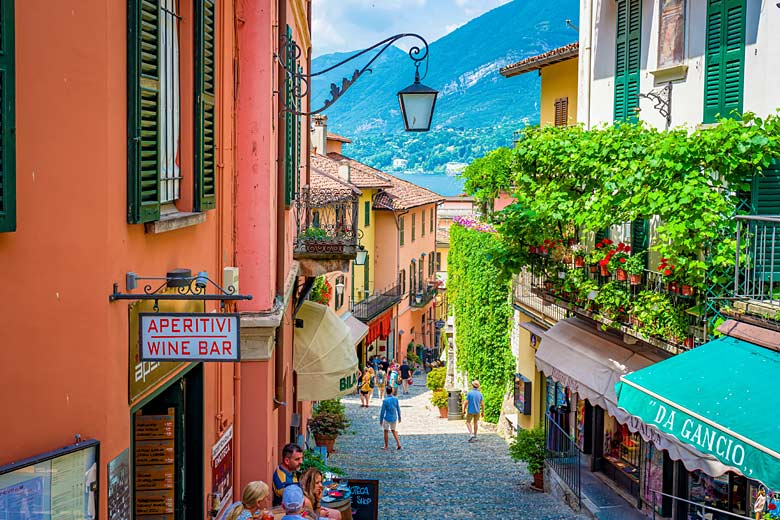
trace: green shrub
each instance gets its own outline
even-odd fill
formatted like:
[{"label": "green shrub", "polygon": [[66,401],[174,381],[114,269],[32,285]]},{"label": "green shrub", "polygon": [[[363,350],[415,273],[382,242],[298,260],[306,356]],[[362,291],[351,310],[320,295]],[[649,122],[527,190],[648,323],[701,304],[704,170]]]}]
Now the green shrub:
[{"label": "green shrub", "polygon": [[442,389],[434,390],[430,399],[431,403],[438,408],[447,408],[448,406],[449,392]]},{"label": "green shrub", "polygon": [[323,412],[332,413],[340,415],[346,416],[346,410],[344,405],[340,401],[340,399],[332,399],[318,402],[314,407],[313,412],[313,417]]},{"label": "green shrub", "polygon": [[321,412],[309,419],[308,426],[312,434],[324,437],[335,437],[347,431],[351,423],[345,416],[328,412]]},{"label": "green shrub", "polygon": [[432,370],[428,373],[426,384],[427,388],[433,391],[443,389],[444,387],[446,376],[446,367],[440,367]]},{"label": "green shrub", "polygon": [[325,462],[320,454],[312,450],[308,449],[304,451],[304,458],[300,469],[301,473],[305,472],[308,468],[317,468],[324,476],[327,472],[336,475],[345,475],[346,473],[343,469],[329,465]]},{"label": "green shrub", "polygon": [[519,429],[509,448],[509,453],[513,460],[527,463],[528,471],[533,475],[542,472],[544,468],[545,450],[545,436],[544,429],[540,427],[532,429]]}]

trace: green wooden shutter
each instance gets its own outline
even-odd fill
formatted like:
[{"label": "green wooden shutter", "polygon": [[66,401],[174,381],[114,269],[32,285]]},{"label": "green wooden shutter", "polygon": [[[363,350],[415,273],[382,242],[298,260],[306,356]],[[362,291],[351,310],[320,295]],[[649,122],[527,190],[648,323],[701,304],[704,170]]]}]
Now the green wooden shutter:
[{"label": "green wooden shutter", "polygon": [[400,217],[399,218],[399,240],[400,246],[404,246],[404,217],[402,216]]},{"label": "green wooden shutter", "polygon": [[367,294],[370,290],[370,271],[369,256],[371,255],[366,255],[366,261],[364,266],[364,290]]},{"label": "green wooden shutter", "polygon": [[609,229],[603,229],[605,230],[600,230],[595,232],[595,242],[597,243],[610,236],[609,231]]},{"label": "green wooden shutter", "polygon": [[614,97],[614,121],[634,121],[638,119],[635,109],[638,105],[641,48],[641,15],[642,5],[641,0],[617,0],[616,6],[617,12],[615,84]]},{"label": "green wooden shutter", "polygon": [[[647,250],[649,245],[649,235],[648,231],[649,225],[648,221],[644,219],[638,219],[631,222],[631,251],[632,255],[641,253]],[[647,267],[647,257],[645,254],[645,267]]]},{"label": "green wooden shutter", "polygon": [[128,223],[150,222],[159,219],[160,211],[160,189],[159,168],[160,164],[159,141],[160,128],[159,113],[160,101],[159,96],[160,9],[159,0],[129,0],[128,5]]},{"label": "green wooden shutter", "polygon": [[716,122],[717,117],[733,117],[742,112],[744,83],[745,27],[745,0],[708,0],[705,64],[704,123]]},{"label": "green wooden shutter", "polygon": [[16,231],[16,192],[15,169],[15,43],[14,16],[14,2],[9,0],[3,0],[0,9],[0,232]]},{"label": "green wooden shutter", "polygon": [[[751,192],[752,206],[755,215],[780,215],[780,161],[776,160],[760,174],[754,175]],[[774,273],[774,282],[780,280],[780,237],[776,238],[774,250],[774,265],[772,265],[771,230],[770,236],[766,237],[767,245],[766,252],[755,259],[757,273]]]},{"label": "green wooden shutter", "polygon": [[370,216],[371,206],[370,201],[365,201],[364,204],[364,226],[366,227],[370,226]]},{"label": "green wooden shutter", "polygon": [[216,39],[215,0],[202,0],[195,3],[195,136],[195,196],[194,205],[195,211],[203,211],[216,208],[216,111],[215,107],[216,89],[216,60],[215,45]]},{"label": "green wooden shutter", "polygon": [[[295,127],[296,116],[287,110],[285,113],[285,201],[286,205],[290,205],[294,199],[296,190],[295,182],[297,170],[297,163],[295,155],[295,151],[297,140],[297,130]],[[288,44],[285,54],[285,63],[287,79],[285,83],[286,106],[293,109],[297,109],[297,102],[295,97],[296,85],[296,81],[292,73],[297,68],[295,54],[292,50],[293,46]],[[293,36],[292,28],[288,25],[286,29],[287,38],[287,42],[293,42]]]}]

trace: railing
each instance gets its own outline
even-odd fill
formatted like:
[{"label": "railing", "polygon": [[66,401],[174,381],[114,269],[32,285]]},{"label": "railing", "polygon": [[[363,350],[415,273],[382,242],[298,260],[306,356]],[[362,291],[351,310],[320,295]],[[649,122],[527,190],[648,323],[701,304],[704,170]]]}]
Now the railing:
[{"label": "railing", "polygon": [[736,240],[737,244],[736,263],[734,273],[734,298],[751,300],[771,305],[780,305],[780,216],[755,216],[741,215],[736,217],[737,221]]},{"label": "railing", "polygon": [[410,305],[413,307],[423,307],[426,305],[435,297],[437,288],[435,284],[429,281],[426,287],[420,287],[415,291],[410,290],[409,297]]},{"label": "railing", "polygon": [[663,497],[679,503],[677,507],[678,511],[681,507],[688,512],[695,513],[697,519],[710,520],[714,518],[723,519],[752,519],[752,517],[729,512],[724,510],[678,497],[655,490],[650,490],[653,496],[652,503],[652,519],[657,518],[656,513],[659,500],[663,500]]},{"label": "railing", "polygon": [[369,321],[402,300],[401,285],[397,283],[391,286],[373,294],[356,303],[352,300],[351,307],[351,311],[354,316],[360,320],[365,322]]},{"label": "railing", "polygon": [[295,197],[294,205],[296,224],[296,236],[293,253],[297,257],[332,257],[333,255],[355,257],[359,238],[358,217],[358,206],[359,196],[349,189],[328,189],[310,188],[306,186]]},{"label": "railing", "polygon": [[545,462],[561,479],[578,499],[578,505],[581,505],[581,470],[580,461],[581,457],[580,450],[573,438],[547,413],[545,417]]},{"label": "railing", "polygon": [[544,279],[538,273],[534,273],[530,268],[524,268],[521,272],[516,275],[513,280],[513,301],[516,305],[520,305],[533,310],[540,314],[540,317],[545,317],[557,321],[563,320],[569,316],[569,312],[561,306],[555,305],[541,297],[538,290],[534,291],[544,285]]}]

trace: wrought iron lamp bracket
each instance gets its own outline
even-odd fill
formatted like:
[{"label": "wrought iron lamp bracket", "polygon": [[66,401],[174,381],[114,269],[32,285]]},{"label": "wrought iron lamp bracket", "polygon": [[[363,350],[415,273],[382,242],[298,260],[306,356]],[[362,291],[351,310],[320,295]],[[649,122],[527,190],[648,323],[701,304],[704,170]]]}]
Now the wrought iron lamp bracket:
[{"label": "wrought iron lamp bracket", "polygon": [[[292,97],[299,99],[306,97],[309,91],[311,79],[336,69],[353,60],[373,51],[378,51],[362,68],[356,68],[350,77],[343,77],[340,85],[331,82],[330,89],[330,97],[325,100],[324,105],[319,109],[306,112],[300,111],[290,103],[291,99],[285,96],[283,100],[283,112],[304,116],[313,115],[323,112],[339,99],[365,72],[372,72],[371,66],[387,49],[397,41],[406,37],[416,38],[421,41],[421,46],[414,45],[408,52],[415,65],[415,80],[419,81],[424,78],[427,73],[429,50],[427,41],[420,35],[413,33],[401,33],[387,38],[331,66],[319,71],[307,74],[296,68],[290,70],[287,65],[289,57],[294,56],[296,64],[303,53],[297,43],[283,34],[281,37],[280,50],[281,55],[275,55],[285,72],[286,91],[292,93]],[[419,71],[420,65],[425,61],[425,71],[421,77]]]},{"label": "wrought iron lamp bracket", "polygon": [[[159,310],[158,302],[161,300],[166,301],[220,301],[223,311],[226,301],[251,300],[254,296],[238,294],[233,287],[224,288],[206,276],[200,275],[177,278],[161,277],[140,277],[128,272],[128,290],[134,287],[134,281],[147,281],[143,288],[143,293],[120,292],[118,283],[113,283],[113,290],[109,297],[110,302],[121,300],[154,300],[154,312]],[[209,295],[208,288],[216,289]],[[161,281],[162,283],[158,285],[153,281]],[[175,292],[165,292],[171,290]]]},{"label": "wrought iron lamp bracket", "polygon": [[653,107],[665,118],[667,131],[670,128],[671,120],[672,82],[670,82],[662,87],[656,88],[645,94],[637,94],[637,98],[643,98],[648,99],[654,103]]}]

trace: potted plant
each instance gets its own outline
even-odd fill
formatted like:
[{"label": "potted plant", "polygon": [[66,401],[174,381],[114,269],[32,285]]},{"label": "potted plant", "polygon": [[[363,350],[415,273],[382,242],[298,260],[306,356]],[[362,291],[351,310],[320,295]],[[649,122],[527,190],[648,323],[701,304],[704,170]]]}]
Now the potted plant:
[{"label": "potted plant", "polygon": [[623,265],[623,268],[629,276],[629,281],[631,285],[640,285],[642,281],[642,277],[645,267],[645,253],[641,251],[641,253],[630,255]]},{"label": "potted plant", "polygon": [[441,418],[447,418],[448,414],[448,407],[449,393],[448,391],[440,389],[433,391],[430,401],[433,405],[438,408]]},{"label": "potted plant", "polygon": [[615,272],[617,281],[627,281],[627,273],[624,267],[628,260],[631,249],[627,244],[621,242],[617,244],[616,248],[609,258],[608,262],[608,266],[610,270]]},{"label": "potted plant", "polygon": [[446,367],[433,368],[428,374],[426,382],[426,387],[433,391],[440,390],[444,388],[446,376]]},{"label": "potted plant", "polygon": [[670,259],[666,258],[662,258],[657,270],[663,275],[667,285],[667,289],[670,293],[679,294],[679,285],[676,278],[677,275],[676,266],[670,262]]},{"label": "potted plant", "polygon": [[320,412],[313,416],[308,422],[308,427],[315,439],[316,445],[326,447],[328,453],[334,452],[334,443],[338,436],[349,429],[350,423],[346,417],[336,413],[326,411]]},{"label": "potted plant", "polygon": [[617,321],[621,321],[625,314],[630,301],[630,295],[623,285],[616,281],[610,281],[604,285],[599,289],[598,294],[595,298],[595,303],[598,304],[600,312],[603,316],[611,320]]},{"label": "potted plant", "polygon": [[[606,238],[596,243],[594,249],[589,256],[591,265],[596,265],[602,276],[609,276],[609,262],[611,258],[615,253],[616,247],[610,239]],[[590,272],[595,272],[592,268]]]},{"label": "potted plant", "polygon": [[581,306],[586,309],[593,309],[596,305],[594,301],[598,294],[599,287],[597,282],[594,280],[588,279],[583,281],[579,288],[578,296]]},{"label": "potted plant", "polygon": [[309,300],[328,306],[333,292],[331,283],[323,276],[318,276],[315,280],[309,295]]},{"label": "potted plant", "polygon": [[545,456],[545,436],[544,429],[540,427],[532,429],[519,429],[515,438],[510,445],[509,450],[510,455],[515,462],[526,462],[528,471],[534,476],[533,489],[540,491],[544,490],[544,481],[543,476]]}]

